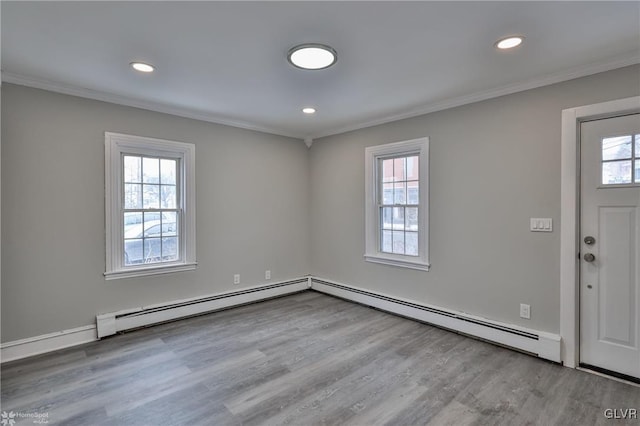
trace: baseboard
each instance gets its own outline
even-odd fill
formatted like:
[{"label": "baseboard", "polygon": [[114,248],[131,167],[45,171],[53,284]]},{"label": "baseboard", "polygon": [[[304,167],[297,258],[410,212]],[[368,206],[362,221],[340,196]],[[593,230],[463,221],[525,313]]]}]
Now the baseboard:
[{"label": "baseboard", "polygon": [[296,279],[201,297],[180,300],[110,313],[97,315],[97,325],[90,325],[6,343],[0,344],[0,363],[12,361],[94,341],[118,332],[229,308],[311,289],[324,293],[373,307],[392,313],[500,344],[556,362],[560,362],[560,335],[533,330],[514,325],[502,323],[443,308],[423,304],[371,291],[316,277],[305,277]]},{"label": "baseboard", "polygon": [[380,309],[392,313],[493,342],[538,356],[542,358],[560,363],[560,336],[555,334],[533,330],[514,325],[502,323],[452,310],[427,305],[370,291],[328,280],[315,277],[311,277],[311,288],[317,291]]},{"label": "baseboard", "polygon": [[96,318],[97,322],[97,333],[99,339],[119,332],[206,313],[281,296],[306,290],[309,288],[309,277],[304,277],[270,284],[247,288],[241,290],[179,300],[132,309],[98,315]]},{"label": "baseboard", "polygon": [[47,334],[0,344],[0,362],[4,363],[45,353],[78,345],[90,342],[97,340],[96,325],[88,325],[81,327]]}]

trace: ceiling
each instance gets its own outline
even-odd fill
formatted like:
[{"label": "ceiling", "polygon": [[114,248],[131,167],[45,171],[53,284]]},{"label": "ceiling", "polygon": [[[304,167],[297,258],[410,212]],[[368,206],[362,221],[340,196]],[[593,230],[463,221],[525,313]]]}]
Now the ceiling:
[{"label": "ceiling", "polygon": [[[298,138],[316,138],[506,94],[640,62],[640,2],[363,2],[302,2],[19,2],[1,1],[2,81],[16,83]],[[338,62],[329,69],[316,71],[300,70],[287,63],[286,54],[292,46],[303,43],[324,43],[338,51]],[[512,51],[499,51],[492,46],[500,38],[514,33],[526,36],[524,44]],[[128,64],[133,61],[151,62],[158,69],[148,76],[132,70]],[[317,113],[311,116],[301,113],[303,106],[315,106]]]}]

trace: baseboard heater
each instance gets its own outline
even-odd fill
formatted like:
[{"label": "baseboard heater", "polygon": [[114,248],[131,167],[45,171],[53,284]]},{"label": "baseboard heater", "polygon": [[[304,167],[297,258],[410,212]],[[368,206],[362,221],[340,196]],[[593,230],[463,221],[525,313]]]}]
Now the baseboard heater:
[{"label": "baseboard heater", "polygon": [[311,277],[311,289],[376,308],[399,315],[475,337],[526,352],[548,360],[560,363],[560,336],[493,321],[463,313],[400,299],[319,278]]},{"label": "baseboard heater", "polygon": [[297,279],[230,292],[154,305],[98,315],[96,318],[98,339],[120,332],[169,321],[251,303],[302,291],[309,289],[309,277]]}]

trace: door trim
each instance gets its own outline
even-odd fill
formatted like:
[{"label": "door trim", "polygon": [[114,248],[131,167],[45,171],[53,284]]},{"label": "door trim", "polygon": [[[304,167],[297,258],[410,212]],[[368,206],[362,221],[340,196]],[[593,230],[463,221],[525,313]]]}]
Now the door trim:
[{"label": "door trim", "polygon": [[561,230],[560,238],[561,242],[560,255],[560,316],[561,358],[565,366],[575,368],[579,366],[579,276],[578,262],[579,244],[579,189],[580,166],[579,162],[580,154],[580,126],[582,122],[622,115],[629,113],[640,112],[640,96],[636,96],[617,100],[562,110],[561,155]]}]

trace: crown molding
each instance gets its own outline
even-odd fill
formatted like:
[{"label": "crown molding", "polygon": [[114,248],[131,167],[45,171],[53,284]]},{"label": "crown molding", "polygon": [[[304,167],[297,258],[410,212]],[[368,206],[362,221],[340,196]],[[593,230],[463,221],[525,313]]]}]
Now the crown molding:
[{"label": "crown molding", "polygon": [[381,117],[373,120],[358,123],[333,129],[327,132],[320,132],[311,136],[314,140],[387,123],[410,118],[465,105],[549,85],[629,66],[640,63],[640,53],[634,51],[633,53],[620,56],[602,62],[594,63],[584,66],[576,67],[539,78],[475,93],[426,104],[399,114]]},{"label": "crown molding", "polygon": [[2,71],[2,81],[8,83],[74,96],[158,112],[191,119],[271,134],[298,139],[304,139],[300,135],[283,132],[273,128],[239,120],[231,119],[204,112],[157,102],[148,101],[86,88],[77,87],[49,80]]},{"label": "crown molding", "polygon": [[640,63],[640,55],[637,51],[628,54],[584,66],[577,67],[520,83],[513,84],[422,105],[399,114],[384,116],[371,120],[359,122],[310,135],[295,134],[273,128],[239,120],[231,119],[202,111],[179,107],[157,102],[152,102],[90,89],[78,87],[43,79],[2,71],[2,82],[19,85],[126,106],[132,107],[218,124],[303,140],[310,147],[308,140],[313,140],[427,114],[511,94],[599,73]]}]

